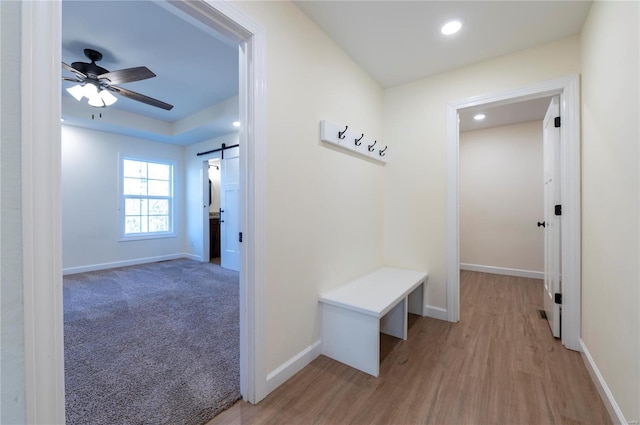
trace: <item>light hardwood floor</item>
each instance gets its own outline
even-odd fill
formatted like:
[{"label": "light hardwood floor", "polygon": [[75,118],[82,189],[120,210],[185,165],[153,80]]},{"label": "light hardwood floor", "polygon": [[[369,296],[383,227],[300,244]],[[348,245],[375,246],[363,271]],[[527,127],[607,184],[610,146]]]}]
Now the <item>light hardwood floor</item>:
[{"label": "light hardwood floor", "polygon": [[461,322],[454,324],[429,318],[411,317],[408,340],[404,341],[383,335],[380,376],[375,378],[326,357],[322,355],[256,406],[240,401],[206,425],[229,424],[534,424],[610,424],[610,419],[578,353],[566,349],[552,337],[545,319],[540,318],[538,310],[542,308],[542,281],[538,280],[461,271]]}]

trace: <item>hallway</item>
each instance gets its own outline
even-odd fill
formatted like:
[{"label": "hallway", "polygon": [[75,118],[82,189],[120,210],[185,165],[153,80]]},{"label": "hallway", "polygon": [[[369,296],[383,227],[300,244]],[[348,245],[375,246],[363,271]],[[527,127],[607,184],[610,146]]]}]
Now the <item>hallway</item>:
[{"label": "hallway", "polygon": [[417,423],[440,424],[610,424],[611,420],[588,374],[579,353],[565,349],[560,342],[552,337],[546,321],[540,317],[538,310],[542,308],[542,281],[538,280],[465,271],[461,271],[461,321],[457,324],[414,316],[410,324],[408,341],[403,341],[382,335],[380,376],[375,378],[323,356],[318,358],[256,406],[240,401],[207,424],[412,424]]}]

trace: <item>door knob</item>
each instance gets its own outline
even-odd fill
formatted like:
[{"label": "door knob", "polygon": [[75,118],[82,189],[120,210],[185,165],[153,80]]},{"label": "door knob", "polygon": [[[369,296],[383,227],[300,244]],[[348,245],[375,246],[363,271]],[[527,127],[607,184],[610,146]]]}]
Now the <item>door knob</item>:
[{"label": "door knob", "polygon": [[537,222],[537,226],[540,227],[546,227],[546,225],[544,221],[542,222]]}]

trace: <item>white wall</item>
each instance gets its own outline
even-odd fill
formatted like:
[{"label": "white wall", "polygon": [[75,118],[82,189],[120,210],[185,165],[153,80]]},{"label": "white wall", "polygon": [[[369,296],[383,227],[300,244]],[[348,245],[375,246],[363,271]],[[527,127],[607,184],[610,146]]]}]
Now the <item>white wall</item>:
[{"label": "white wall", "polygon": [[21,3],[0,1],[0,49],[2,56],[0,63],[0,240],[0,325],[1,392],[0,401],[0,424],[15,424],[24,423],[25,419],[24,333],[23,328],[24,324],[22,258],[21,180],[20,79],[20,39]]},{"label": "white wall", "polygon": [[536,226],[537,221],[544,221],[543,188],[543,166],[542,121],[531,122],[460,133],[459,165],[460,241],[460,263],[540,272],[544,271],[544,230]]},{"label": "white wall", "polygon": [[[183,254],[185,250],[183,147],[110,133],[63,125],[62,130],[62,214],[63,268],[67,273],[145,261],[151,259]],[[172,160],[176,163],[174,171],[174,226],[177,237],[144,240],[120,241],[119,194],[118,183],[119,153],[151,159]]]},{"label": "white wall", "polygon": [[[184,148],[186,175],[185,179],[186,185],[186,202],[185,206],[186,220],[186,248],[188,253],[198,258],[202,259],[204,227],[203,216],[203,206],[207,205],[208,210],[208,199],[203,198],[204,193],[202,187],[203,181],[203,163],[209,159],[222,157],[220,152],[201,156],[197,156],[197,153],[206,152],[212,150],[221,148],[223,142],[227,147],[239,144],[239,133],[232,133],[227,135],[195,144],[189,145]],[[220,180],[218,178],[218,206],[219,204],[219,184]]]},{"label": "white wall", "polygon": [[518,52],[386,90],[384,94],[384,140],[393,141],[394,155],[386,168],[384,198],[385,208],[384,212],[385,224],[384,252],[385,262],[391,265],[428,270],[430,275],[427,295],[429,305],[446,309],[446,103],[461,101],[475,96],[517,88],[538,82],[578,73],[580,69],[580,38],[576,36]]},{"label": "white wall", "polygon": [[266,30],[267,103],[266,158],[266,263],[267,371],[272,371],[320,339],[318,294],[382,265],[384,167],[328,147],[319,141],[319,121],[325,119],[359,129],[389,145],[391,153],[400,140],[382,137],[382,89],[293,4],[288,2],[233,2],[236,6]]},{"label": "white wall", "polygon": [[639,67],[640,47],[639,43],[640,9],[638,2],[597,2],[593,4],[582,34],[583,101],[582,118],[583,145],[582,150],[583,206],[582,213],[583,273],[582,339],[628,422],[640,420],[640,268],[639,207],[640,132],[638,120],[640,116]]}]

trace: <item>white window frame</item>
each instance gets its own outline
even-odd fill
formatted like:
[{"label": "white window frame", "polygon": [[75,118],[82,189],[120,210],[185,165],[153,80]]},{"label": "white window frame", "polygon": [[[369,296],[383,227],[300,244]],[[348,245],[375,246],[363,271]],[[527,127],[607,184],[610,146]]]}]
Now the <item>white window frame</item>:
[{"label": "white window frame", "polygon": [[[169,159],[145,157],[124,154],[120,153],[118,161],[118,192],[119,200],[118,213],[120,242],[140,240],[168,238],[176,237],[175,228],[175,217],[174,198],[175,192],[174,188],[175,182],[175,174],[176,162]],[[124,160],[129,160],[150,163],[171,165],[170,174],[169,216],[169,226],[170,230],[165,232],[150,232],[130,234],[125,234],[126,222],[124,184]],[[147,196],[146,199],[156,199],[156,197],[151,197]]]}]

